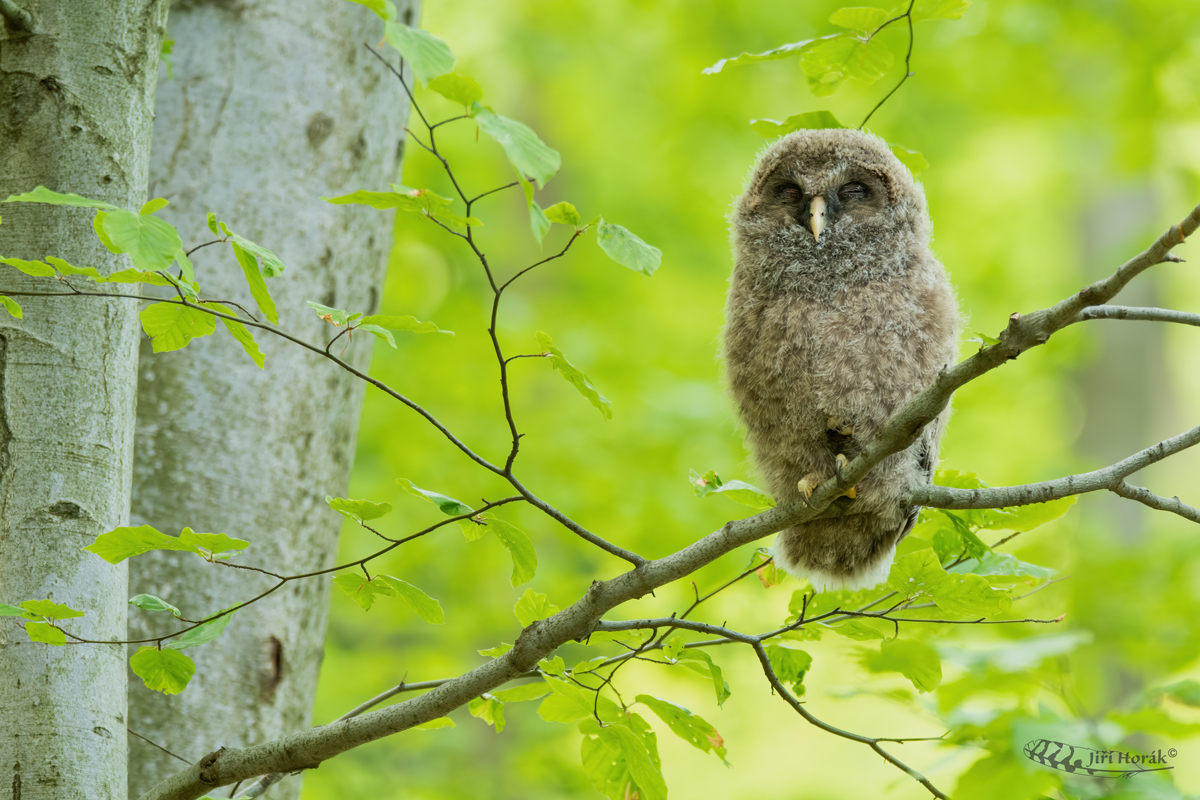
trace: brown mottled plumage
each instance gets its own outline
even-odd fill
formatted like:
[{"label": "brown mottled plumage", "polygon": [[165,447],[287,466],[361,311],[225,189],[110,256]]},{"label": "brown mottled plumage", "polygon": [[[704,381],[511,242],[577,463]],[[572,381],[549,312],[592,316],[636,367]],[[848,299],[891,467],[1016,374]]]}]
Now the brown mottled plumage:
[{"label": "brown mottled plumage", "polygon": [[[959,323],[955,298],[943,268],[930,251],[931,227],[922,190],[880,138],[851,129],[799,130],[773,143],[763,153],[731,217],[736,262],[728,295],[723,349],[728,377],[756,464],[780,504],[800,498],[797,483],[808,476],[819,482],[834,476],[836,456],[855,457],[896,409],[931,383],[939,370],[955,358]],[[874,586],[886,578],[898,542],[914,525],[917,510],[906,502],[908,486],[931,481],[947,410],[908,449],[884,459],[856,487],[856,498],[835,501],[846,506],[847,516],[804,523],[780,532],[773,547],[777,563],[797,576],[809,578],[818,590]]]}]

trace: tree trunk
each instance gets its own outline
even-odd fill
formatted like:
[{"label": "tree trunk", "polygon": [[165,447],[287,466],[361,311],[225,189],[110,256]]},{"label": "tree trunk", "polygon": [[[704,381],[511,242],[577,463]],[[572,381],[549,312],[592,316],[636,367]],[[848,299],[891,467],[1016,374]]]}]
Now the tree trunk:
[{"label": "tree trunk", "polygon": [[[173,201],[161,215],[177,225],[190,247],[214,238],[204,225],[211,210],[234,231],[278,253],[288,270],[270,283],[283,327],[311,342],[326,341],[334,332],[304,301],[371,313],[377,303],[390,243],[388,219],[370,208],[327,205],[318,198],[363,188],[380,189],[397,180],[408,104],[396,82],[362,45],[380,39],[380,20],[364,8],[321,0],[251,0],[237,4],[191,3],[176,6],[169,21],[174,50],[174,77],[160,86],[151,170],[151,193]],[[213,335],[165,357],[142,353],[132,518],[174,535],[185,525],[202,532],[223,532],[252,543],[238,561],[290,575],[332,566],[342,518],[327,508],[324,497],[344,494],[352,461],[364,385],[322,359],[261,331],[254,332],[267,361],[261,372],[232,339]],[[130,682],[131,729],[191,762],[222,745],[245,746],[309,727],[326,625],[330,578],[297,581],[239,613],[219,640],[190,652],[198,667],[187,691],[174,697],[148,692],[136,678]],[[159,595],[194,619],[261,593],[275,582],[264,576],[159,551],[132,562],[131,589]],[[198,250],[193,259],[204,296],[253,304],[227,244]],[[131,738],[130,795],[136,797],[183,766],[161,751]],[[170,629],[166,621],[144,614],[130,618],[130,639]],[[370,343],[356,339],[346,356],[361,369],[369,363]],[[298,797],[298,779],[275,790],[280,797]],[[398,2],[403,20],[412,9]]]},{"label": "tree trunk", "polygon": [[[45,597],[87,613],[62,626],[80,637],[101,640],[125,639],[127,572],[81,550],[99,534],[127,523],[134,429],[138,326],[136,300],[19,296],[25,317],[15,320],[0,310],[0,601],[12,604]],[[60,192],[73,192],[136,211],[144,201],[157,69],[166,16],[166,0],[5,0],[0,6],[0,199],[42,185]],[[0,784],[19,799],[124,798],[126,786],[126,663],[124,646],[88,644],[58,647],[31,642],[22,628],[6,618],[0,628]],[[127,257],[110,254],[93,234],[90,209],[16,203],[3,206],[0,256],[32,259],[53,255],[106,273],[129,266]],[[0,286],[13,291],[54,291],[53,282],[0,267]]]}]

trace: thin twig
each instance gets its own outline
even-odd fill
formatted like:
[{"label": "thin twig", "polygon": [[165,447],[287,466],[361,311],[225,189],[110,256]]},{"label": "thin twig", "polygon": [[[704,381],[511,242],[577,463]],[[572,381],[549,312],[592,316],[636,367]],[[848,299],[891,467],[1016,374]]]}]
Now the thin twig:
[{"label": "thin twig", "polygon": [[907,52],[905,58],[905,73],[895,87],[884,96],[870,111],[857,128],[861,131],[873,115],[904,83],[908,78],[913,76],[910,65],[914,42],[912,11],[916,0],[911,0],[905,13],[885,22],[868,37],[868,41],[872,38],[881,30],[899,19],[907,19],[909,38]]}]

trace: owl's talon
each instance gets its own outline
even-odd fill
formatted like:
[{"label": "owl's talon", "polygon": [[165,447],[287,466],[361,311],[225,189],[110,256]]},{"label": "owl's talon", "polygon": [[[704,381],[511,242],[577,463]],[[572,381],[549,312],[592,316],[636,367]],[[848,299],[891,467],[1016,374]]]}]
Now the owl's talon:
[{"label": "owl's talon", "polygon": [[810,473],[798,482],[797,487],[805,504],[811,507],[809,501],[815,488],[821,483],[820,478],[814,473]]},{"label": "owl's talon", "polygon": [[844,436],[851,436],[853,433],[853,427],[846,424],[838,417],[830,416],[827,421],[827,429]]},{"label": "owl's talon", "polygon": [[[835,459],[835,469],[837,477],[840,481],[843,468],[848,464],[848,458],[843,454],[838,454]],[[856,487],[848,487],[841,496],[851,499],[857,499]]]}]

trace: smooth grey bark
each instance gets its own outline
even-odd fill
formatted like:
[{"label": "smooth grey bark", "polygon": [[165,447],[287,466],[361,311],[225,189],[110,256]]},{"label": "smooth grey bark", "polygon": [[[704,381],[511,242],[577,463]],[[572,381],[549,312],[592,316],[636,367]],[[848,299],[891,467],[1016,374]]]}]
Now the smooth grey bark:
[{"label": "smooth grey bark", "polygon": [[[127,522],[133,445],[138,330],[137,301],[22,296],[23,320],[0,311],[0,603],[49,598],[87,613],[62,626],[78,636],[98,640],[123,640],[126,623],[126,571],[81,550],[98,535]],[[17,0],[0,6],[0,199],[43,185],[59,192],[72,192],[134,210],[144,201],[157,69],[167,9],[165,0]],[[53,646],[32,642],[12,617],[3,619],[0,632],[0,793],[24,800],[125,797],[126,782],[126,649],[118,645]],[[129,266],[127,257],[110,254],[92,233],[92,210],[18,203],[1,205],[0,256],[29,259],[53,255],[104,273]],[[0,266],[0,288],[12,291],[54,291],[59,286]]]},{"label": "smooth grey bark", "polygon": [[[324,0],[253,0],[240,3],[179,3],[171,11],[175,79],[160,83],[151,168],[151,195],[172,199],[162,216],[178,226],[188,247],[214,239],[205,225],[206,212],[215,212],[231,229],[277,252],[288,269],[269,283],[283,327],[311,342],[327,341],[335,332],[304,301],[370,313],[376,309],[390,242],[391,216],[365,207],[331,206],[318,198],[363,188],[380,189],[397,180],[408,105],[400,86],[362,45],[381,37],[380,19],[363,8]],[[142,353],[132,519],[175,535],[186,525],[197,531],[226,533],[252,543],[242,560],[287,575],[332,566],[342,520],[323,499],[344,494],[353,457],[364,384],[315,356],[261,331],[255,335],[267,358],[264,372],[221,330],[177,353]],[[130,680],[130,729],[192,762],[221,746],[241,747],[307,729],[323,647],[330,582],[328,577],[293,583],[237,615],[217,642],[187,651],[198,666],[190,687],[177,697],[147,691],[137,678]],[[194,619],[258,594],[275,582],[250,572],[223,568],[174,552],[142,555],[131,564],[131,591],[159,595]],[[204,296],[254,306],[228,245],[212,245],[192,256]],[[179,769],[182,764],[137,738],[130,738],[130,794],[136,796]],[[131,640],[178,629],[171,621],[136,612],[130,619]],[[344,356],[361,370],[369,364],[370,342],[357,338]],[[286,781],[272,796],[297,797],[301,781]],[[404,20],[411,6],[398,2]]]}]

